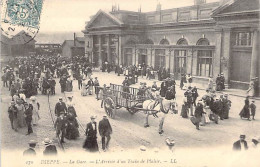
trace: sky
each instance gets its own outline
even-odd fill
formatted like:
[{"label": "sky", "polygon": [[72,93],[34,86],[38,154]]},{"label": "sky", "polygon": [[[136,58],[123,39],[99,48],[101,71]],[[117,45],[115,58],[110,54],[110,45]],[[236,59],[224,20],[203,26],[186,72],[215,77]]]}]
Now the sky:
[{"label": "sky", "polygon": [[[156,5],[160,2],[162,9],[167,9],[180,7],[193,5],[195,0],[44,0],[43,5],[40,22],[40,33],[53,33],[57,32],[61,33],[72,32],[76,32],[78,33],[85,28],[85,22],[90,20],[90,16],[95,15],[98,11],[100,9],[108,11],[111,11],[112,4],[116,4],[120,6],[120,10],[138,11],[138,9],[141,5],[142,12],[154,11],[156,9]],[[212,2],[218,1],[220,0],[207,0],[207,3]]]}]

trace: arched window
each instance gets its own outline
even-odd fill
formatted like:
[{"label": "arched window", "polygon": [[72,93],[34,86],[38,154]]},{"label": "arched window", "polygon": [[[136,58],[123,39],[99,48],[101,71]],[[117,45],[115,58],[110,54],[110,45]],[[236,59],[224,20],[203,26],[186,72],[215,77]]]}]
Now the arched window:
[{"label": "arched window", "polygon": [[154,42],[150,39],[146,39],[144,42],[144,44],[154,44]]},{"label": "arched window", "polygon": [[168,40],[167,39],[163,39],[160,41],[160,45],[169,45],[170,44]]},{"label": "arched window", "polygon": [[198,40],[197,45],[210,45],[210,44],[209,40],[205,38],[202,38]]},{"label": "arched window", "polygon": [[188,43],[186,39],[182,38],[177,41],[177,45],[188,45]]},{"label": "arched window", "polygon": [[[186,66],[187,60],[186,61],[187,57],[187,51],[184,47],[184,49],[179,49],[175,50],[175,56],[174,54],[175,62],[175,70],[174,70],[177,75],[178,73],[177,77],[181,75],[182,74],[186,73],[186,69],[187,65]],[[177,41],[177,45],[188,45],[188,43],[186,39],[182,38]]]}]

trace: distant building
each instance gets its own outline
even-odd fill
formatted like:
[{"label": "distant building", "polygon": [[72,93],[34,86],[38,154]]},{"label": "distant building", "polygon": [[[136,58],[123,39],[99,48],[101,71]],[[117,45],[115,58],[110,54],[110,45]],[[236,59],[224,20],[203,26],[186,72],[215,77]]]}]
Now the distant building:
[{"label": "distant building", "polygon": [[65,40],[62,45],[61,48],[62,46],[62,57],[72,58],[73,57],[78,55],[81,56],[85,56],[85,38],[83,37],[75,37],[74,40]]},{"label": "distant building", "polygon": [[62,48],[61,49],[61,44],[49,43],[36,43],[35,46],[36,54],[39,55],[56,55],[61,54]]},{"label": "distant building", "polygon": [[23,31],[21,31],[13,37],[11,38],[6,37],[5,35],[1,34],[1,61],[4,62],[5,62],[14,57],[19,56],[27,56],[35,53],[35,42],[37,41]]},{"label": "distant building", "polygon": [[209,77],[216,78],[219,73],[224,73],[227,86],[234,88],[248,89],[250,78],[260,77],[259,44],[259,0],[221,0],[220,2],[208,3],[204,0],[195,0],[194,5],[185,7],[162,10],[159,3],[155,11],[143,13],[139,10],[138,12],[119,10],[113,7],[111,12],[107,12],[100,10],[90,20],[83,31],[86,39],[85,50],[90,56],[90,61],[95,62],[98,67],[103,61],[107,61],[115,65],[135,65],[144,63],[155,68],[164,67],[179,78],[181,73],[189,73],[193,76],[195,82],[207,83]]}]

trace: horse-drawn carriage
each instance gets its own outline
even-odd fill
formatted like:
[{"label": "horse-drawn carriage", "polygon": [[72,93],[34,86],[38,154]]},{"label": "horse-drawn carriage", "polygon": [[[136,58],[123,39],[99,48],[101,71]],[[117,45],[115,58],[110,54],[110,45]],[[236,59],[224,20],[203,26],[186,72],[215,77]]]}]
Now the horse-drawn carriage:
[{"label": "horse-drawn carriage", "polygon": [[130,114],[135,114],[136,112],[143,111],[146,115],[146,120],[145,127],[149,127],[148,121],[148,117],[149,115],[153,115],[154,117],[158,117],[157,114],[161,113],[163,114],[160,123],[159,133],[163,132],[162,128],[164,119],[166,115],[171,110],[175,115],[178,111],[177,110],[177,103],[174,101],[166,100],[162,98],[158,99],[151,99],[152,96],[151,89],[147,88],[142,90],[137,88],[127,86],[112,84],[110,84],[110,87],[100,88],[99,99],[103,100],[102,101],[103,106],[106,113],[109,117],[114,119],[116,114],[116,110],[122,108],[126,108]]},{"label": "horse-drawn carriage", "polygon": [[138,110],[140,105],[146,100],[150,99],[150,98],[148,94],[149,93],[139,94],[138,95],[139,89],[131,87],[125,86],[127,87],[121,86],[123,85],[110,84],[110,88],[109,86],[105,91],[103,87],[100,91],[101,91],[99,98],[103,101],[106,114],[111,118],[115,118],[115,114],[117,109],[121,108],[125,108],[130,112],[128,113],[135,114]]}]

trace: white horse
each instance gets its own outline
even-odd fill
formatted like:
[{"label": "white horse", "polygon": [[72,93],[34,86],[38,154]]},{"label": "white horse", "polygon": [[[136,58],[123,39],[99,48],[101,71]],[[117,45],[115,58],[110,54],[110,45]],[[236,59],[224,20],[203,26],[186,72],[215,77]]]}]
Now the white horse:
[{"label": "white horse", "polygon": [[159,102],[154,100],[147,100],[143,102],[143,108],[145,112],[146,116],[146,121],[144,125],[144,127],[149,127],[148,119],[149,115],[153,115],[153,116],[158,118],[158,114],[160,117],[159,130],[159,134],[161,134],[165,131],[163,131],[163,126],[165,118],[171,109],[171,111],[172,113],[177,114],[178,112],[178,107],[176,102],[172,100],[160,99]]}]

